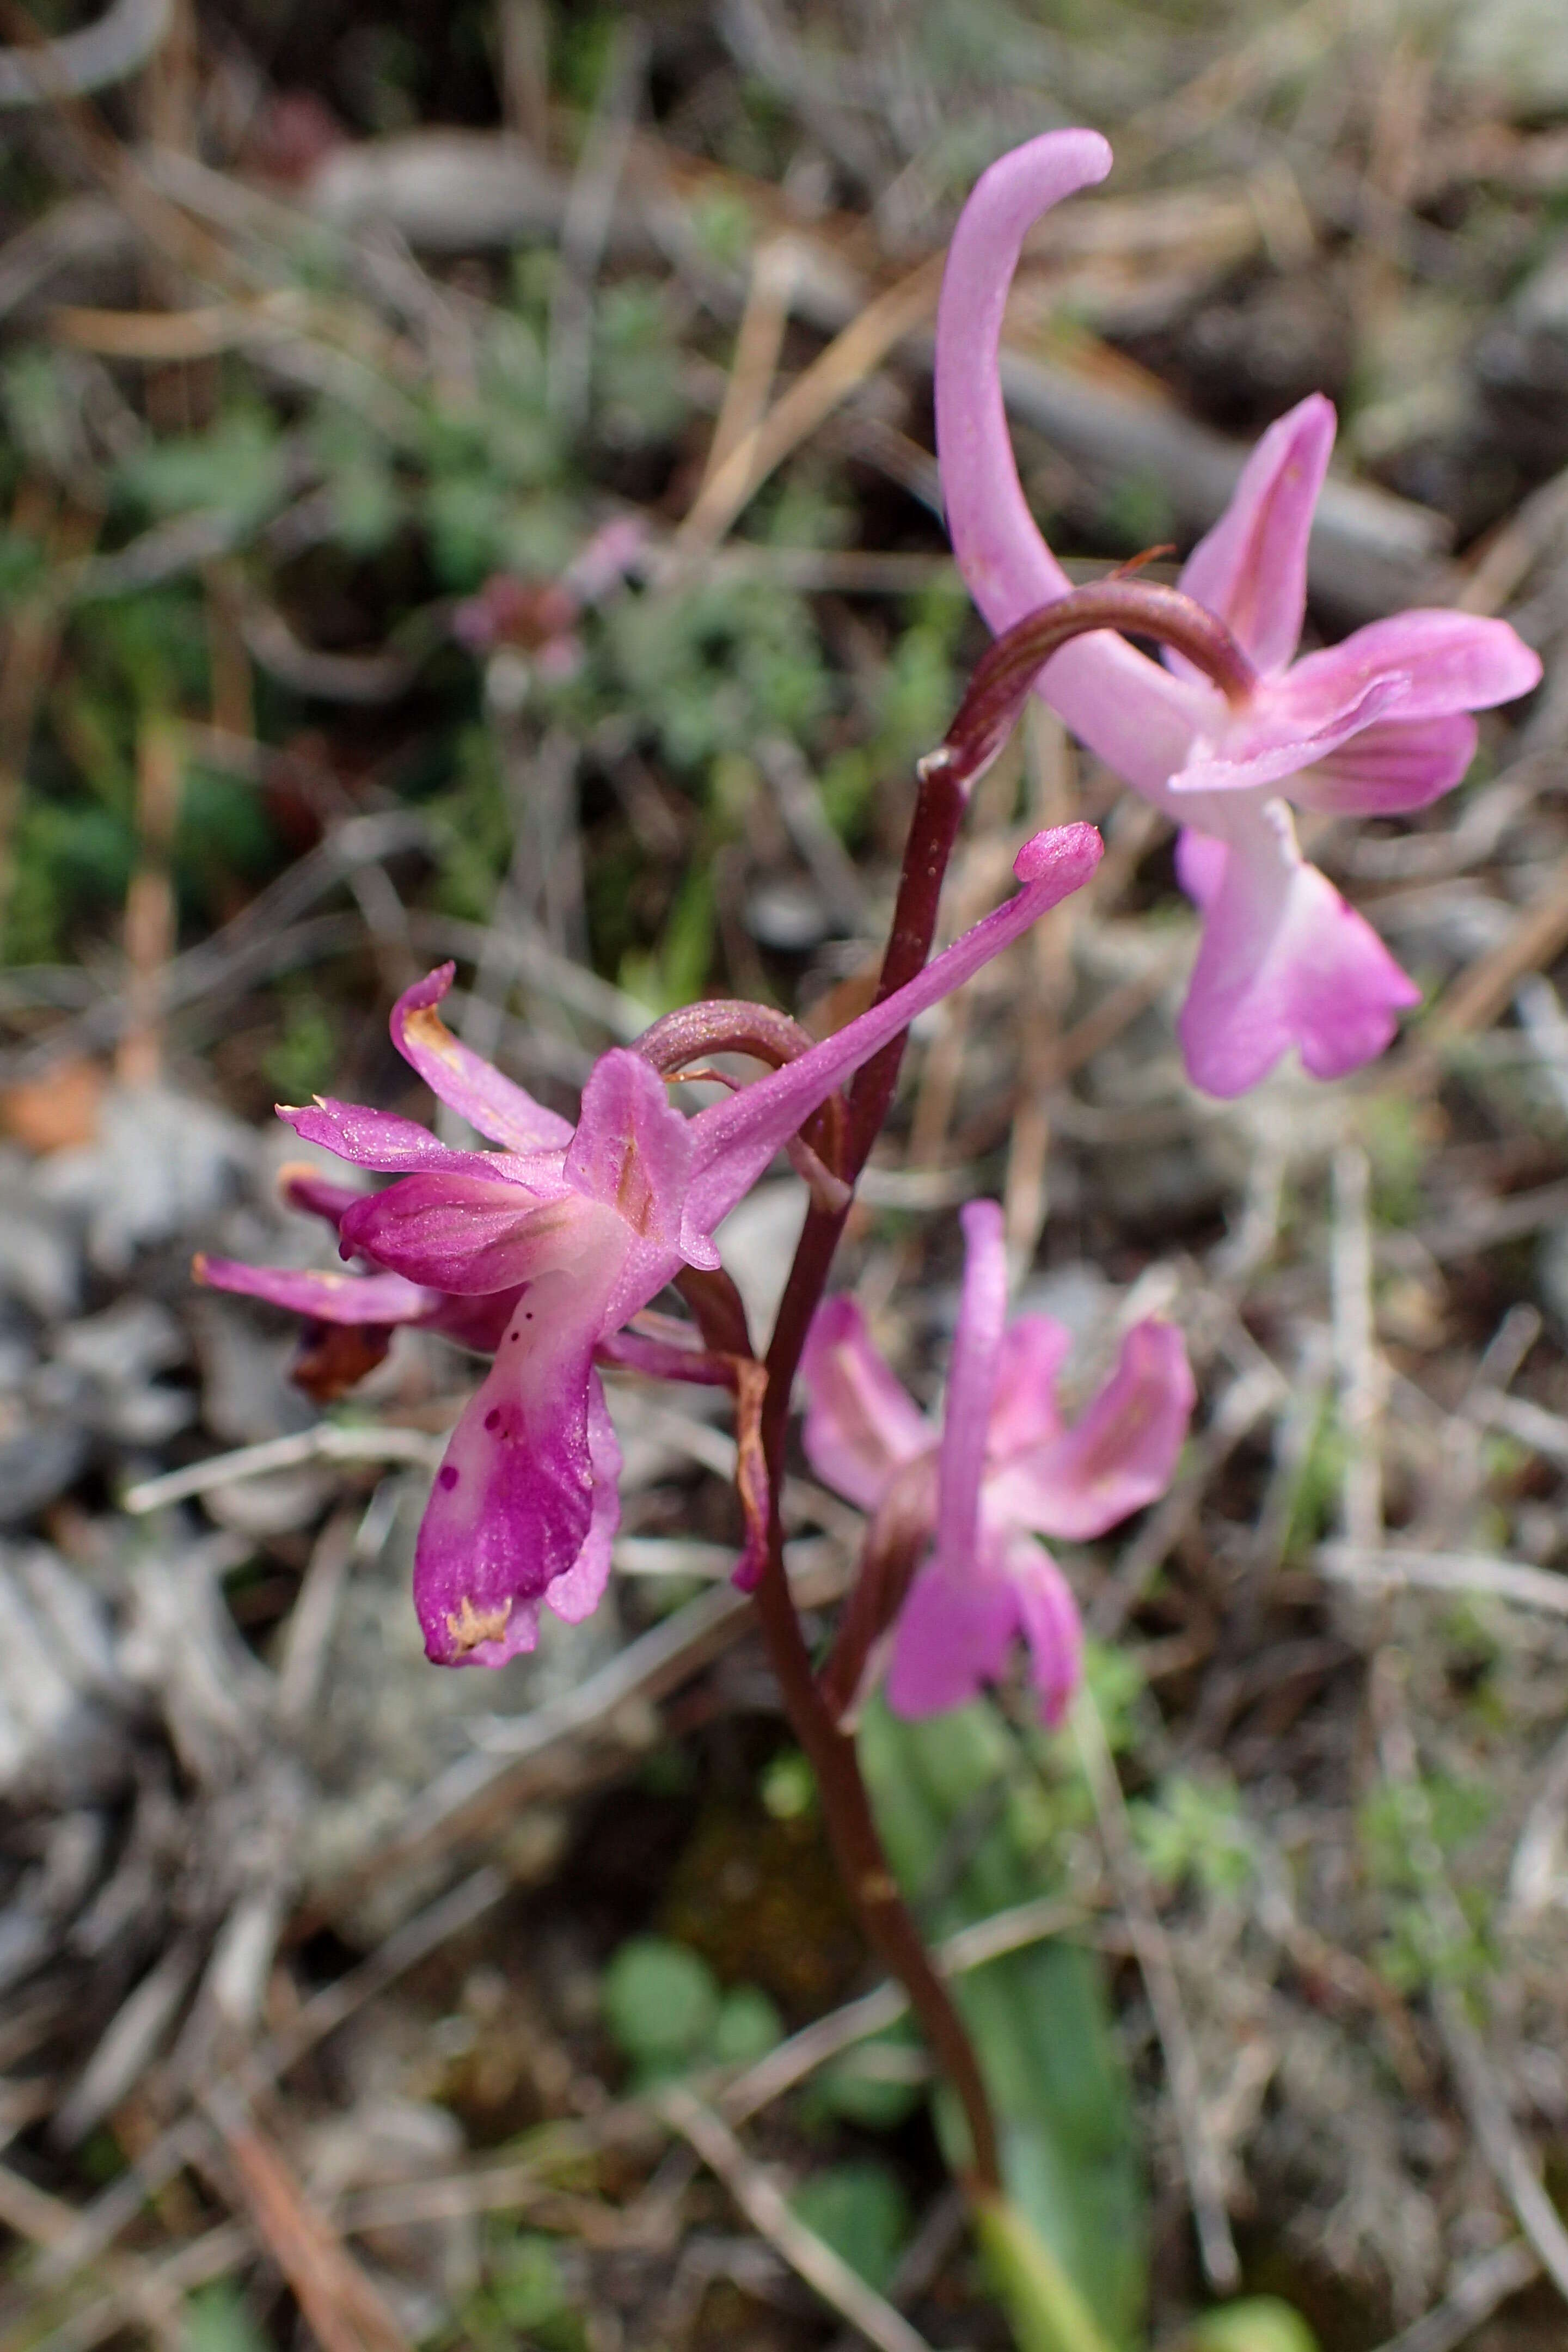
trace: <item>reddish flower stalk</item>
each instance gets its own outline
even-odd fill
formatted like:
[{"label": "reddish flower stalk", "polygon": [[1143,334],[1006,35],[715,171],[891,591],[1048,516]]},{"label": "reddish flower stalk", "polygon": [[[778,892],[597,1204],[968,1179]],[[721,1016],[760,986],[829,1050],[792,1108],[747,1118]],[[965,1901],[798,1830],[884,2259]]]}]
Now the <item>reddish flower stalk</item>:
[{"label": "reddish flower stalk", "polygon": [[942,744],[925,761],[926,768],[944,767],[968,789],[996,756],[1011,733],[1042,668],[1054,654],[1073,638],[1110,629],[1149,637],[1180,654],[1210,678],[1232,707],[1243,706],[1258,682],[1254,665],[1222,621],[1179,589],[1132,578],[1110,578],[1076,590],[1026,614],[997,636],[976,666],[961,706]]},{"label": "reddish flower stalk", "polygon": [[[842,1694],[819,1687],[788,1590],[778,1508],[791,1391],[847,1214],[848,1203],[808,1212],[769,1347],[762,1434],[774,1500],[766,1558],[757,1594],[763,1632],[793,1728],[816,1772],[824,1814],[844,1876],[874,1947],[904,1986],[931,2045],[963,2101],[972,2142],[973,2187],[983,2194],[1000,2186],[994,2123],[978,2063],[952,1999],[933,1968],[888,1868],[858,1766],[854,1738],[837,1719]],[[946,869],[972,784],[1001,749],[1044,662],[1072,638],[1119,627],[1175,646],[1231,697],[1247,692],[1251,666],[1222,624],[1186,596],[1151,582],[1121,579],[1086,585],[1020,622],[989,648],[941,746],[922,762],[877,1003],[908,983],[931,953]],[[843,1172],[851,1184],[858,1179],[890,1106],[905,1043],[902,1033],[860,1068],[848,1091],[849,1130]]]}]

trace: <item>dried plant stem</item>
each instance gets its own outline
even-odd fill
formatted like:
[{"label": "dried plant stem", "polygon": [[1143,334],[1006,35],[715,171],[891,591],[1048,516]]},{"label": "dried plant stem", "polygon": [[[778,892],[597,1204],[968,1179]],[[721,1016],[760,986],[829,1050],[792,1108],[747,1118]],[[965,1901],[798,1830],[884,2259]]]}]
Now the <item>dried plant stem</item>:
[{"label": "dried plant stem", "polygon": [[137,812],[140,858],[127,895],[124,936],[128,971],[126,1024],[117,1053],[116,1073],[124,1086],[155,1083],[162,1065],[162,1008],[163,976],[176,945],[176,910],[169,862],[180,806],[184,756],[179,730],[163,720],[144,721],[138,747]]},{"label": "dried plant stem", "polygon": [[926,2340],[837,2252],[796,2217],[777,2188],[748,2157],[723,2121],[686,2089],[677,2084],[659,2094],[656,2101],[666,2122],[684,2137],[712,2172],[722,2180],[749,2221],[795,2271],[880,2352],[931,2352]]},{"label": "dried plant stem", "polygon": [[[1474,2023],[1463,1991],[1438,1977],[1429,1995],[1454,2083],[1480,2152],[1542,2268],[1563,2299],[1568,2301],[1568,2233],[1510,2112],[1506,2078]],[[1436,1944],[1462,1951],[1470,1938],[1470,1926],[1448,1880],[1432,1815],[1406,1701],[1407,1665],[1401,1654],[1388,1646],[1373,1662],[1370,1696],[1382,1773],[1398,1802],[1410,1860]]]},{"label": "dried plant stem", "polygon": [[1199,2063],[1166,1935],[1150,1896],[1136,1858],[1123,1796],[1100,1719],[1086,1692],[1080,1696],[1072,1721],[1079,1754],[1092,1798],[1108,1861],[1132,1940],[1162,2046],[1204,2271],[1215,2293],[1234,2295],[1241,2283],[1240,2265],[1226,2211],[1223,2167],[1205,2121]]},{"label": "dried plant stem", "polygon": [[755,252],[746,299],[739,327],[731,368],[694,505],[701,506],[709,485],[740,445],[752,439],[765,412],[769,390],[774,379],[800,268],[799,251],[788,236],[769,238]]},{"label": "dried plant stem", "polygon": [[1333,1213],[1331,1274],[1334,1338],[1345,1448],[1341,1505],[1346,1543],[1360,1550],[1376,1549],[1383,1533],[1381,1441],[1384,1381],[1376,1344],[1373,1294],[1373,1245],[1370,1217],[1370,1171],[1365,1152],[1358,1146],[1344,1146],[1334,1157],[1332,1192]]},{"label": "dried plant stem", "polygon": [[1379,2352],[1457,2352],[1503,2302],[1536,2280],[1542,2267],[1531,2247],[1517,2239],[1479,2256],[1462,2269],[1444,2301],[1381,2347]]}]

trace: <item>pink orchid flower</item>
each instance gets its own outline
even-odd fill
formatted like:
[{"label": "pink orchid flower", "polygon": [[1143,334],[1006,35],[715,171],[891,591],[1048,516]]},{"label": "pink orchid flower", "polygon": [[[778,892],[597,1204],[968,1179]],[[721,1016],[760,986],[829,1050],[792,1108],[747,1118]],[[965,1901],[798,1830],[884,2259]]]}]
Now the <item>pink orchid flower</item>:
[{"label": "pink orchid flower", "polygon": [[[1314,1076],[1339,1076],[1382,1052],[1417,991],[1365,922],[1302,856],[1281,785],[1300,807],[1336,814],[1391,814],[1420,808],[1461,781],[1477,746],[1473,711],[1515,699],[1540,681],[1542,663],[1506,624],[1444,610],[1413,610],[1363,627],[1337,646],[1293,660],[1305,614],[1308,536],[1336,429],[1331,404],[1313,394],[1269,428],[1247,464],[1229,508],[1188,559],[1179,584],[1225,622],[1258,671],[1253,692],[1235,708],[1178,656],[1159,664],[1108,632],[1085,636],[1057,653],[1042,673],[1038,691],[1093,751],[1180,824],[1179,878],[1204,915],[1202,943],[1179,1027],[1190,1076],[1210,1093],[1233,1097],[1257,1083],[1292,1045]],[[935,388],[938,447],[952,542],[971,594],[998,633],[1067,592],[1070,584],[1033,521],[1016,470],[997,367],[1007,289],[1028,227],[1059,198],[1106,176],[1112,152],[1097,132],[1074,129],[1045,134],[1004,156],[977,182],[952,237],[939,310]]]},{"label": "pink orchid flower", "polygon": [[269,1299],[326,1324],[420,1322],[477,1339],[497,1349],[491,1370],[455,1426],[422,1523],[416,1555],[415,1598],[429,1656],[440,1664],[498,1665],[535,1643],[541,1601],[570,1622],[589,1614],[603,1594],[618,1515],[619,1454],[594,1359],[683,1268],[718,1268],[714,1230],[837,1085],[1089,877],[1102,853],[1098,833],[1083,823],[1037,835],[1014,861],[1023,888],[884,1001],[779,1069],[687,1118],[668,1101],[664,1078],[634,1049],[606,1052],[589,1073],[576,1126],[539,1104],[447,1032],[436,1009],[452,982],[449,964],[406,991],[391,1016],[394,1044],[432,1090],[500,1150],[454,1150],[405,1118],[328,1099],[280,1113],[305,1140],[399,1181],[346,1202],[308,1202],[338,1222],[342,1249],[376,1269],[366,1275],[268,1271],[208,1258],[199,1270],[209,1284]]},{"label": "pink orchid flower", "polygon": [[1127,1332],[1115,1371],[1072,1427],[1062,1424],[1056,1389],[1071,1335],[1050,1317],[1032,1315],[1006,1322],[1006,1278],[1002,1213],[994,1202],[977,1201],[962,1212],[966,1262],[940,1437],[874,1348],[858,1303],[842,1294],[826,1300],[815,1319],[801,1369],[810,1401],[803,1441],[810,1465],[825,1483],[873,1517],[872,1545],[879,1519],[922,1522],[931,1544],[897,1621],[886,1695],[895,1713],[916,1718],[961,1705],[1002,1675],[1015,1636],[1026,1640],[1043,1718],[1053,1727],[1066,1711],[1081,1675],[1081,1635],[1076,1602],[1059,1568],[1038,1538],[1088,1541],[1158,1496],[1167,1486],[1187,1430],[1195,1394],[1183,1339],[1173,1325],[1144,1319]]}]

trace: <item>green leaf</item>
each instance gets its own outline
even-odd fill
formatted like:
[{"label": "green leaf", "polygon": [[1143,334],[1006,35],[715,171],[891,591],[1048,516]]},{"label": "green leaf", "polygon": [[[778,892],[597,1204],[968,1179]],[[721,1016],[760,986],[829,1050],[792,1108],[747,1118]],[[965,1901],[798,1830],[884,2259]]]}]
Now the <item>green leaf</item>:
[{"label": "green leaf", "polygon": [[718,1985],[706,1962],[686,1948],[657,1937],[639,1936],[621,1946],[605,1970],[602,1991],[605,2018],[610,2032],[624,2054],[641,2067],[665,2071],[691,2063],[710,2047],[721,2011]]},{"label": "green leaf", "polygon": [[723,1996],[711,2037],[712,2056],[722,2065],[750,2065],[763,2057],[784,2039],[784,2024],[775,2002],[760,1988],[743,1984]]},{"label": "green leaf", "polygon": [[194,2294],[186,2299],[180,2329],[182,2352],[265,2352],[268,2339],[255,2319],[244,2296],[229,2282],[217,2282]]},{"label": "green leaf", "polygon": [[796,2215],[879,2293],[889,2287],[910,2229],[910,2215],[906,2193],[889,2168],[873,2158],[830,2167],[805,2181],[791,2201]]},{"label": "green leaf", "polygon": [[1254,1874],[1256,1861],[1252,1840],[1234,1786],[1218,1778],[1173,1772],[1161,1784],[1156,1798],[1136,1801],[1128,1808],[1132,1832],[1147,1869],[1162,1885],[1174,1889],[1191,1875],[1212,1895],[1237,1895]]},{"label": "green leaf", "polygon": [[521,2233],[499,2252],[492,2264],[490,2295],[500,2315],[517,2329],[531,2330],[558,2317],[570,2309],[569,2294],[557,2251],[550,2239],[534,2233]]},{"label": "green leaf", "polygon": [[305,1102],[329,1083],[338,1055],[337,1033],[331,1009],[313,995],[300,994],[288,1001],[281,1034],[262,1056],[262,1073],[285,1102]]},{"label": "green leaf", "polygon": [[1182,2352],[1318,2352],[1317,2339],[1300,2315],[1279,2298],[1266,2296],[1240,2300],[1205,2315],[1189,2330]]},{"label": "green leaf", "polygon": [[921,2104],[928,2088],[929,2067],[910,2028],[902,2024],[855,2045],[821,2070],[813,2087],[815,2099],[841,2119],[870,2131],[895,2130]]},{"label": "green leaf", "polygon": [[[1019,2228],[1034,2233],[1110,2345],[1130,2346],[1137,2336],[1146,2291],[1144,2196],[1129,2087],[1114,2035],[1102,1966],[1095,1953],[1060,1938],[1005,1956],[961,1977],[953,1987],[997,2116],[1005,2179]],[[932,1939],[1027,1899],[1061,1891],[1037,1798],[1052,1802],[1051,1782],[1039,1779],[999,1711],[987,1701],[916,1723],[900,1722],[879,1702],[865,1711],[859,1756],[892,1867]],[[955,2101],[940,2096],[935,2110],[951,2161],[960,2166],[966,2151]],[[1072,1819],[1080,1797],[1075,1782],[1057,1791],[1063,1822]]]},{"label": "green leaf", "polygon": [[976,2231],[991,2264],[1015,2330],[1020,2352],[1107,2352],[1106,2344],[1079,2293],[1041,2237],[1030,2225],[1016,2203],[1005,2199],[984,2201],[975,2207]]},{"label": "green leaf", "polygon": [[279,503],[286,479],[284,451],[275,425],[264,411],[247,410],[230,415],[205,433],[183,435],[151,444],[125,459],[119,469],[121,485],[157,516],[171,517],[195,510],[214,510],[231,518],[242,530],[253,529]]}]

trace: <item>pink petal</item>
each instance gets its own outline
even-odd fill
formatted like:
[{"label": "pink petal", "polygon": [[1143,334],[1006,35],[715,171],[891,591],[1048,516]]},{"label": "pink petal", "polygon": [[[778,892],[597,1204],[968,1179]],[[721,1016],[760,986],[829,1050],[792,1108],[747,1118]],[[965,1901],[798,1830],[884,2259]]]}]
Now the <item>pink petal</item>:
[{"label": "pink petal", "polygon": [[587,1433],[594,1483],[589,1530],[576,1560],[546,1589],[545,1601],[553,1612],[564,1622],[577,1624],[592,1614],[602,1598],[610,1575],[612,1547],[620,1519],[618,1480],[622,1466],[621,1448],[605,1402],[602,1383],[596,1371],[589,1377]]},{"label": "pink petal", "polygon": [[671,1105],[664,1080],[639,1054],[619,1047],[598,1057],[583,1092],[581,1118],[564,1164],[565,1180],[577,1193],[606,1203],[625,1221],[642,1247],[630,1264],[640,1266],[643,1258],[669,1262],[658,1287],[675,1271],[684,1252],[698,1265],[715,1269],[721,1262],[711,1244],[694,1240],[695,1254],[685,1249],[683,1222],[694,1156],[693,1126]]},{"label": "pink petal", "polygon": [[897,1468],[932,1447],[932,1432],[873,1343],[858,1301],[844,1293],[826,1299],[815,1316],[801,1360],[801,1375],[809,1398],[802,1442],[811,1469],[827,1486],[868,1513],[877,1509]]},{"label": "pink petal", "polygon": [[1082,1626],[1076,1601],[1056,1561],[1038,1545],[1026,1538],[1007,1547],[1007,1570],[1014,1585],[1021,1627],[1031,1652],[1031,1676],[1039,1698],[1042,1719],[1052,1729],[1061,1722],[1082,1678]]},{"label": "pink petal", "polygon": [[1297,804],[1327,814],[1344,815],[1385,815],[1401,814],[1426,805],[1463,780],[1474,757],[1479,732],[1475,719],[1462,713],[1412,721],[1396,719],[1373,724],[1291,782],[1290,798]]},{"label": "pink petal", "polygon": [[1025,887],[926,966],[913,981],[792,1063],[700,1112],[689,1123],[693,1145],[692,1177],[682,1230],[682,1252],[692,1263],[706,1263],[693,1252],[764,1171],[776,1152],[840,1082],[905,1030],[921,1010],[950,993],[1016,938],[1039,916],[1088,880],[1104,850],[1094,827],[1079,823],[1040,833],[1025,845],[1015,861],[1015,870]]},{"label": "pink petal", "polygon": [[207,1286],[256,1298],[319,1321],[338,1324],[394,1324],[421,1321],[441,1304],[437,1295],[393,1273],[362,1275],[342,1272],[255,1267],[224,1258],[199,1255],[195,1262],[195,1279]]},{"label": "pink petal", "polygon": [[1291,1045],[1299,1046],[1306,1068],[1317,1077],[1342,1076],[1383,1052],[1395,1031],[1397,1012],[1417,1002],[1420,994],[1363,919],[1351,909],[1323,876],[1301,858],[1288,811],[1280,802],[1269,802],[1225,845],[1223,876],[1206,912],[1203,939],[1179,1027],[1190,1077],[1216,1097],[1234,1097],[1258,1083]]},{"label": "pink petal", "polygon": [[1033,1315],[1017,1318],[1007,1328],[1002,1342],[987,1447],[993,1460],[1005,1458],[1022,1447],[1039,1444],[1058,1434],[1061,1423],[1056,1396],[1057,1381],[1072,1343],[1070,1331],[1049,1316]]},{"label": "pink petal", "polygon": [[1226,853],[1225,841],[1188,826],[1178,833],[1175,847],[1175,871],[1180,887],[1200,909],[1206,911],[1218,895],[1223,880]]},{"label": "pink petal", "polygon": [[492,1293],[445,1297],[426,1319],[426,1328],[438,1332],[458,1346],[486,1357],[494,1356],[515,1313],[521,1294],[521,1285]]},{"label": "pink petal", "polygon": [[1301,658],[1290,672],[1290,691],[1309,708],[1342,707],[1376,679],[1398,677],[1406,682],[1397,710],[1402,721],[1435,718],[1505,704],[1531,691],[1542,678],[1542,661],[1507,623],[1441,609],[1416,609],[1369,624],[1337,645]]},{"label": "pink petal", "polygon": [[933,1559],[919,1573],[899,1618],[886,1689],[888,1704],[898,1716],[916,1719],[955,1707],[978,1696],[984,1683],[1000,1678],[1020,1618],[1017,1588],[994,1558],[961,1576]]},{"label": "pink petal", "polygon": [[456,967],[448,961],[405,992],[393,1009],[390,1025],[394,1045],[437,1096],[486,1138],[520,1154],[564,1147],[572,1140],[572,1123],[541,1105],[449,1032],[435,1009],[450,989]]},{"label": "pink petal", "polygon": [[[1248,458],[1224,515],[1194,549],[1181,574],[1179,586],[1225,622],[1261,671],[1282,668],[1295,652],[1305,614],[1308,549],[1314,509],[1336,435],[1333,405],[1321,394],[1311,394],[1268,429]],[[1167,656],[1179,673],[1195,675],[1187,666]]]},{"label": "pink petal", "polygon": [[466,1174],[411,1175],[380,1192],[364,1196],[343,1216],[342,1245],[437,1291],[464,1294],[496,1292],[528,1282],[574,1252],[588,1204],[572,1195],[542,1204],[520,1186]]},{"label": "pink petal", "polygon": [[[950,244],[938,315],[935,368],[936,442],[949,530],[961,572],[977,607],[998,633],[1066,593],[1070,584],[1037,530],[1017,477],[998,373],[999,341],[1009,286],[1027,228],[1061,198],[1104,177],[1112,163],[1109,146],[1095,131],[1070,130],[1046,133],[1003,156],[976,182]],[[1097,633],[1063,648],[1044,670],[1040,692],[1078,735],[1132,784],[1157,791],[1184,761],[1195,714],[1209,701],[1113,633]]]},{"label": "pink petal", "polygon": [[978,1536],[980,1494],[1006,1310],[1006,1266],[1002,1209],[994,1201],[974,1201],[961,1212],[965,1263],[944,1406],[938,1469],[937,1557],[943,1566],[955,1574],[974,1557]]},{"label": "pink petal", "polygon": [[279,1114],[305,1140],[328,1150],[340,1158],[378,1172],[395,1174],[416,1171],[503,1172],[515,1164],[505,1155],[456,1150],[441,1144],[428,1129],[413,1121],[368,1107],[343,1103],[332,1098],[318,1098],[311,1106],[279,1107]]},{"label": "pink petal", "polygon": [[[596,1490],[609,1457],[601,1434],[597,1461],[591,1432],[592,1349],[604,1329],[629,1244],[627,1227],[611,1210],[581,1202],[573,1260],[538,1277],[525,1289],[490,1371],[453,1432],[421,1525],[416,1553],[415,1599],[429,1656],[438,1664],[498,1665],[534,1643],[539,1601],[578,1564],[590,1538],[602,1538],[607,1507]],[[568,1580],[562,1594],[570,1606],[582,1591]]]},{"label": "pink petal", "polygon": [[[1267,790],[1331,755],[1391,709],[1402,710],[1407,685],[1397,676],[1371,680],[1325,678],[1318,685],[1301,683],[1304,662],[1260,685],[1247,707],[1229,719],[1216,735],[1198,738],[1184,765],[1168,782],[1177,804],[1192,794]],[[1336,702],[1335,690],[1342,683],[1345,695]]]},{"label": "pink petal", "polygon": [[563,577],[563,584],[585,603],[598,603],[635,568],[642,557],[647,542],[647,522],[639,513],[615,517],[598,528],[573,559]]},{"label": "pink petal", "polygon": [[1146,1319],[1127,1332],[1115,1371],[1076,1423],[1052,1443],[1007,1457],[985,1480],[987,1514],[1016,1528],[1070,1540],[1089,1540],[1164,1493],[1190,1425],[1195,1392],[1181,1332],[1169,1323]]},{"label": "pink petal", "polygon": [[362,1197],[359,1190],[331,1181],[308,1163],[291,1163],[280,1170],[278,1181],[281,1197],[289,1207],[300,1213],[316,1215],[338,1230],[343,1214]]}]

